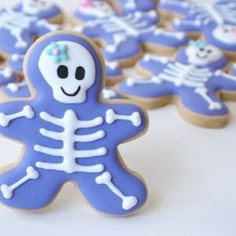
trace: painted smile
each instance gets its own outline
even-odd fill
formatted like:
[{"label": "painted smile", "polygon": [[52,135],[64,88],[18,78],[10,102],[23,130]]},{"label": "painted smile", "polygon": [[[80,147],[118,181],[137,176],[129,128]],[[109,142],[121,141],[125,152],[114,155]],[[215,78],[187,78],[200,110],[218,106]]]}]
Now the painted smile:
[{"label": "painted smile", "polygon": [[196,54],[197,56],[198,57],[202,59],[206,59],[207,57],[206,53],[205,55],[199,55],[198,53]]},{"label": "painted smile", "polygon": [[68,93],[63,89],[65,88],[61,87],[62,92],[66,95],[72,97],[76,96],[80,91],[81,88],[80,85],[74,93]]}]

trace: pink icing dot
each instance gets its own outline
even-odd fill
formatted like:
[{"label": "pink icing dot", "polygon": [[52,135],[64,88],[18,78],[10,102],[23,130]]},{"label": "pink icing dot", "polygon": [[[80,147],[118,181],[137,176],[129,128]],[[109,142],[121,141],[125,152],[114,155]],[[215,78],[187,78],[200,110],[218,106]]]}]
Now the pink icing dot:
[{"label": "pink icing dot", "polygon": [[59,56],[61,53],[60,49],[56,48],[54,51],[54,55]]},{"label": "pink icing dot", "polygon": [[82,2],[81,1],[80,6],[86,7],[90,7],[93,6],[93,2],[90,0],[86,0]]}]

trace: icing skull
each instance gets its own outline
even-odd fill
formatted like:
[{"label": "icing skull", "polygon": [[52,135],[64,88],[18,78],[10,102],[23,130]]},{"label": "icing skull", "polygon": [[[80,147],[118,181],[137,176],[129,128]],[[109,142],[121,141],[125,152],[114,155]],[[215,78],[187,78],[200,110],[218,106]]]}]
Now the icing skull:
[{"label": "icing skull", "polygon": [[224,57],[223,52],[218,48],[210,44],[205,43],[207,42],[198,41],[194,42],[195,41],[191,41],[189,46],[186,48],[185,52],[187,56],[188,60],[188,63],[199,66],[205,65],[209,65],[209,64],[217,61]]},{"label": "icing skull", "polygon": [[236,39],[236,26],[228,25],[218,25],[213,31],[212,33],[214,38],[218,40],[227,44],[231,44],[235,45]]},{"label": "icing skull", "polygon": [[79,5],[79,9],[83,14],[91,16],[95,16],[99,18],[105,18],[114,15],[114,12],[110,6],[110,5],[102,1],[98,1],[84,0]]},{"label": "icing skull", "polygon": [[39,14],[39,13],[47,10],[52,7],[52,3],[48,2],[49,1],[37,0],[24,0],[23,3],[23,12],[25,12],[27,14],[34,15]]},{"label": "icing skull", "polygon": [[[39,59],[39,69],[44,78],[53,91],[53,97],[58,101],[62,103],[82,103],[86,101],[86,93],[89,88],[94,84],[95,80],[95,63],[92,56],[86,48],[80,45],[73,42],[61,41],[50,45],[43,51]],[[72,48],[75,50],[70,50]]]}]

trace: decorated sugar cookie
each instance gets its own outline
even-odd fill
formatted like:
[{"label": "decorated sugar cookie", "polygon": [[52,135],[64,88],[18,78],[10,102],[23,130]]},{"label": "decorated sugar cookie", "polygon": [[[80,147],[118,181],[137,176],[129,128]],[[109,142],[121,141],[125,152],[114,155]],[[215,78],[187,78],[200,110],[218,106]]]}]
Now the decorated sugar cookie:
[{"label": "decorated sugar cookie", "polygon": [[229,99],[235,99],[236,95],[236,77],[230,74],[226,74],[223,70],[228,63],[222,51],[214,46],[203,41],[192,41],[188,47],[179,50],[174,61],[164,58],[151,55],[146,55],[139,63],[139,67],[143,74],[149,75],[147,79],[138,79],[130,78],[126,81],[119,84],[119,91],[125,96],[132,99],[148,108],[156,108],[170,103],[175,102],[181,115],[188,121],[200,126],[215,128],[225,125],[228,120],[229,112],[222,100]]},{"label": "decorated sugar cookie", "polygon": [[156,11],[152,11],[144,12],[136,11],[125,16],[117,15],[113,8],[104,2],[98,1],[90,1],[84,0],[79,6],[75,14],[75,16],[79,23],[84,22],[83,26],[76,28],[82,33],[96,40],[98,39],[103,46],[103,54],[107,61],[118,61],[122,66],[127,67],[132,66],[140,57],[142,53],[142,47],[146,50],[162,52],[164,54],[173,54],[179,46],[186,44],[188,40],[184,33],[178,32],[171,32],[157,27],[159,20]]},{"label": "decorated sugar cookie", "polygon": [[53,23],[55,23],[59,24],[63,22],[63,14],[60,8],[55,4],[49,1],[41,0],[22,0],[24,1],[20,1],[15,7],[14,10],[18,11],[30,16],[34,16],[38,18],[39,19],[46,19]]},{"label": "decorated sugar cookie", "polygon": [[117,215],[124,215],[129,214],[140,208],[146,202],[147,192],[143,181],[126,168],[117,149],[118,145],[142,134],[147,128],[146,114],[137,106],[120,102],[112,103],[107,103],[101,97],[101,92],[104,85],[104,69],[99,50],[85,37],[69,31],[59,31],[42,37],[31,47],[26,56],[24,67],[29,87],[33,97],[24,101],[9,102],[0,106],[0,131],[4,136],[18,140],[24,145],[20,163],[0,175],[0,201],[4,204],[16,208],[30,210],[40,209],[50,204],[59,192],[64,183],[70,181],[74,182],[93,207],[102,212]]},{"label": "decorated sugar cookie", "polygon": [[192,3],[188,1],[168,0],[163,0],[160,5],[160,8],[172,12],[177,12],[182,15],[182,18],[175,19],[173,23],[174,29],[182,31],[187,33],[194,34],[202,35],[208,42],[224,50],[227,55],[232,59],[236,58],[236,2],[232,0],[223,1],[221,0],[215,1],[212,3],[198,2]]}]

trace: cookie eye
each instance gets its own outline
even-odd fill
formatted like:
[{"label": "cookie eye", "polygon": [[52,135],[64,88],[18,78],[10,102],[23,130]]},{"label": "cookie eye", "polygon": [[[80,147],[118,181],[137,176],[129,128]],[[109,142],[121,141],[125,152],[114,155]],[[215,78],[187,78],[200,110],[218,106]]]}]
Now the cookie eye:
[{"label": "cookie eye", "polygon": [[212,51],[213,50],[209,49],[208,48],[207,53],[211,54],[209,53],[212,53]]},{"label": "cookie eye", "polygon": [[75,78],[78,80],[83,80],[85,76],[85,69],[82,67],[80,66],[76,68]]},{"label": "cookie eye", "polygon": [[58,77],[62,79],[66,79],[68,76],[68,70],[67,66],[61,65],[57,68],[57,73]]},{"label": "cookie eye", "polygon": [[198,49],[201,51],[204,51],[204,48],[202,47]]},{"label": "cookie eye", "polygon": [[225,33],[229,33],[229,29],[225,28],[224,31]]}]

